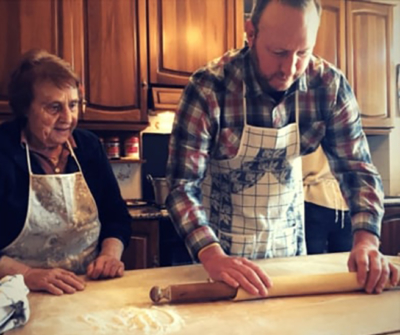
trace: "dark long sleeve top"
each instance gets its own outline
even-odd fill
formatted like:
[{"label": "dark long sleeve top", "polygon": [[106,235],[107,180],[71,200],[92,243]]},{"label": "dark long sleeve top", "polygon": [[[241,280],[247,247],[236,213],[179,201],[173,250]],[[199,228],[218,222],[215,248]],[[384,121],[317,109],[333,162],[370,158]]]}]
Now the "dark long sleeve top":
[{"label": "dark long sleeve top", "polygon": [[[131,219],[121,195],[117,182],[107,157],[100,142],[96,136],[88,131],[80,129],[74,129],[73,136],[77,146],[74,150],[89,188],[95,200],[98,210],[101,225],[100,242],[106,238],[113,237],[122,241],[125,246],[129,243],[131,231]],[[21,143],[21,128],[17,120],[0,124],[0,250],[10,244],[20,233],[24,225],[27,212],[29,188],[29,174],[25,147]],[[32,154],[30,157],[33,174],[44,174],[44,170]],[[66,173],[76,172],[78,168],[76,162],[70,154],[66,168]]]}]

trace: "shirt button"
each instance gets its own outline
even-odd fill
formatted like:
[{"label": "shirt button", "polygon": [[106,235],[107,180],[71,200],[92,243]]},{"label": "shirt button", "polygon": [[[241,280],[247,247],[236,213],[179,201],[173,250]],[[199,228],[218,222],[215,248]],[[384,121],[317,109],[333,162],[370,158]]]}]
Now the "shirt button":
[{"label": "shirt button", "polygon": [[56,167],[55,170],[56,173],[60,173],[60,168]]}]

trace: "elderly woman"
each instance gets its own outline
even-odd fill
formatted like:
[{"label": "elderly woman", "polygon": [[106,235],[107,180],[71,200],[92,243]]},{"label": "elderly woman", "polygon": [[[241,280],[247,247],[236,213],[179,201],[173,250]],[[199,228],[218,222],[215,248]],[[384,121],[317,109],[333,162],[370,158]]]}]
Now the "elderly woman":
[{"label": "elderly woman", "polygon": [[81,98],[79,78],[63,60],[42,50],[32,50],[26,54],[12,75],[9,87],[9,102],[16,119],[0,125],[0,277],[12,274],[23,274],[26,285],[33,291],[42,290],[58,295],[84,289],[84,281],[76,274],[85,274],[92,279],[123,276],[124,265],[120,260],[124,248],[129,240],[131,219],[121,196],[118,185],[100,142],[92,133],[76,128]]}]

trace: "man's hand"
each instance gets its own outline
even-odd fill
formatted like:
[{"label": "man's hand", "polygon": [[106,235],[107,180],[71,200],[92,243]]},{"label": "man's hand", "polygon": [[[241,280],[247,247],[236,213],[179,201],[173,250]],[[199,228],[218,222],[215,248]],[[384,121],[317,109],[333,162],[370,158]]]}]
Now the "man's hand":
[{"label": "man's hand", "polygon": [[85,289],[85,284],[83,280],[77,276],[72,272],[60,268],[46,269],[34,268],[30,268],[23,273],[25,283],[31,291],[46,291],[52,294],[57,295],[61,295],[65,293],[71,294],[77,291],[81,291]]},{"label": "man's hand", "polygon": [[390,279],[392,285],[396,285],[399,280],[399,270],[392,264],[388,262],[384,256],[379,251],[379,239],[374,235],[366,231],[359,230],[354,233],[354,240],[353,245],[348,262],[349,271],[353,272],[357,272],[357,276],[359,283],[365,287],[366,292],[371,293],[381,293],[387,280]]},{"label": "man's hand", "polygon": [[211,279],[218,281],[222,281],[235,288],[240,286],[246,291],[253,295],[267,296],[268,290],[272,285],[270,278],[265,274],[263,270],[254,263],[246,259],[247,258],[227,256],[219,245],[215,245],[204,251],[199,253],[199,258],[205,269],[208,273]]}]

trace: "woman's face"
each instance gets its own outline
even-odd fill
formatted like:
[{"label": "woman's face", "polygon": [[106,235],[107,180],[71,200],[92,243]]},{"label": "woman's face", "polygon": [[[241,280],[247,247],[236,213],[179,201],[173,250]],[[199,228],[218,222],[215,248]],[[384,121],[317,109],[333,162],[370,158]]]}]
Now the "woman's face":
[{"label": "woman's face", "polygon": [[53,148],[65,143],[67,141],[77,124],[79,109],[79,97],[77,88],[67,85],[61,89],[50,82],[46,81],[37,83],[34,87],[34,99],[26,116],[28,120],[27,125],[28,131],[30,135],[30,144],[44,148]]}]

